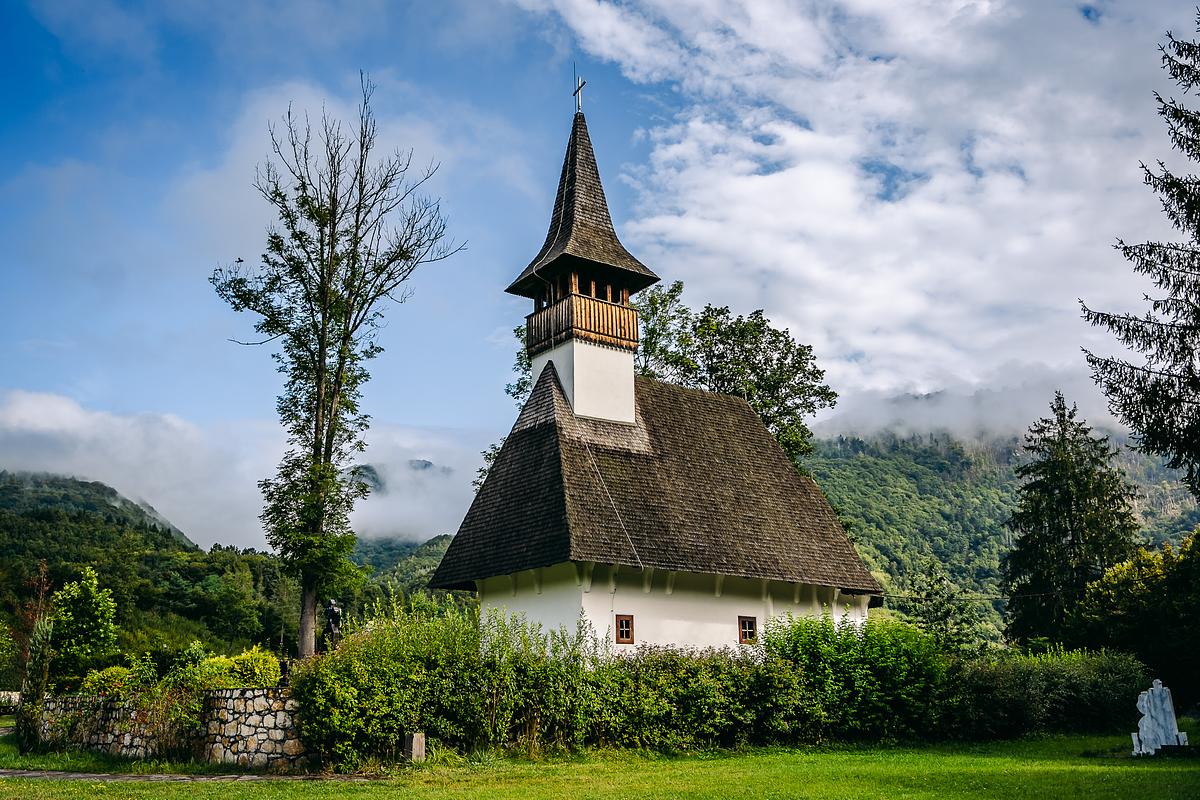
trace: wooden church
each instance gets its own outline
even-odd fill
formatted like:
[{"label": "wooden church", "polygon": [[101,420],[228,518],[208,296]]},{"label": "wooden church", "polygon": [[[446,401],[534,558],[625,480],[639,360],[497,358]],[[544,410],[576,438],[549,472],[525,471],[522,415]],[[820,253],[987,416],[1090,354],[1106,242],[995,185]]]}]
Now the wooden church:
[{"label": "wooden church", "polygon": [[621,245],[611,220],[583,113],[575,113],[545,245],[507,291],[533,300],[533,311],[526,319],[526,345],[533,364],[534,387],[430,583],[433,588],[475,590],[482,608],[518,613],[548,629],[574,629],[581,616],[618,650],[644,643],[690,647],[731,646],[754,641],[765,621],[779,615],[831,615],[860,622],[881,587],[864,566],[815,482],[799,474],[745,400],[635,376],[638,322],[630,297],[659,278]]}]

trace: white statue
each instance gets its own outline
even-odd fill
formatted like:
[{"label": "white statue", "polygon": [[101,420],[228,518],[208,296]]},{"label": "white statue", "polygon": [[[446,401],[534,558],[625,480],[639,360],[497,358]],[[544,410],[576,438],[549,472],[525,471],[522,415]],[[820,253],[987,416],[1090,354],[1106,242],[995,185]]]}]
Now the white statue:
[{"label": "white statue", "polygon": [[1133,746],[1133,755],[1152,755],[1163,746],[1188,745],[1187,734],[1179,731],[1169,688],[1163,686],[1161,680],[1155,679],[1150,689],[1140,693],[1137,702],[1137,708],[1143,715],[1138,724],[1138,732],[1132,734]]}]

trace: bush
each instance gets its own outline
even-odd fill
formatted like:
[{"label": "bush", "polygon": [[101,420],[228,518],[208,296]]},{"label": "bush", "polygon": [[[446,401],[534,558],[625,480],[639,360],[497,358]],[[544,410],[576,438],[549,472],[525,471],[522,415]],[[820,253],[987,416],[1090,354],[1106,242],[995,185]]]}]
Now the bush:
[{"label": "bush", "polygon": [[54,678],[72,686],[77,686],[78,682],[91,666],[112,656],[116,652],[117,629],[115,622],[116,606],[110,589],[100,588],[96,572],[90,567],[83,567],[80,580],[67,583],[51,597],[54,620],[54,641],[55,653],[51,668]]},{"label": "bush", "polygon": [[589,630],[547,632],[519,621],[436,603],[418,608],[392,607],[346,637],[338,649],[301,663],[294,674],[293,694],[300,702],[301,736],[335,768],[350,771],[369,761],[395,759],[406,731],[424,730],[435,742],[463,750],[508,748],[532,755],[545,750],[575,750],[588,745],[646,748],[667,752],[748,744],[1012,737],[1039,732],[1108,729],[1125,724],[1144,678],[1140,664],[1129,656],[1058,651],[1038,656],[1001,656],[968,661],[940,651],[932,637],[903,622],[874,619],[859,627],[826,619],[787,619],[768,624],[758,646],[699,651],[645,647],[615,657],[599,648]]},{"label": "bush", "polygon": [[114,666],[99,670],[92,670],[84,678],[81,685],[81,694],[96,695],[110,697],[124,697],[134,685],[134,679],[132,671],[126,667]]},{"label": "bush", "polygon": [[254,647],[228,659],[230,675],[239,687],[252,688],[273,687],[279,684],[281,675],[279,659],[274,655],[254,645]]},{"label": "bush", "polygon": [[944,727],[951,736],[981,739],[1012,738],[1030,734],[1062,732],[1102,732],[1137,725],[1136,698],[1149,682],[1144,666],[1133,656],[1102,651],[1098,653],[1057,649],[1038,655],[1004,653],[956,664],[951,682],[953,694],[947,705]]},{"label": "bush", "polygon": [[778,718],[771,727],[811,741],[829,738],[889,740],[924,736],[936,725],[939,700],[944,688],[948,661],[932,637],[907,624],[891,620],[870,620],[860,627],[848,624],[837,625],[827,616],[821,619],[785,619],[766,625],[764,644],[769,660],[768,669],[779,672],[789,695],[773,712]]},{"label": "bush", "polygon": [[487,739],[485,731],[490,723],[485,709],[489,702],[508,697],[506,690],[489,693],[481,680],[480,635],[475,618],[447,607],[443,616],[395,608],[376,618],[366,628],[346,636],[335,651],[314,657],[300,665],[292,681],[293,693],[301,702],[300,732],[303,739],[339,767],[352,770],[366,758],[394,759],[399,753],[405,731],[422,730],[441,741],[464,745]]}]

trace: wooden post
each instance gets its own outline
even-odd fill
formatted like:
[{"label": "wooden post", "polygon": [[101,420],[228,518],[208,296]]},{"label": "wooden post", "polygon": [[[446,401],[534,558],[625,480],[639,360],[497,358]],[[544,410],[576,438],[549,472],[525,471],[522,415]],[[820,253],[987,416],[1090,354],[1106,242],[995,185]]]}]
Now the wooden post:
[{"label": "wooden post", "polygon": [[415,732],[413,733],[407,733],[404,738],[404,744],[403,755],[406,760],[415,763],[420,763],[426,761],[426,744],[424,732]]}]

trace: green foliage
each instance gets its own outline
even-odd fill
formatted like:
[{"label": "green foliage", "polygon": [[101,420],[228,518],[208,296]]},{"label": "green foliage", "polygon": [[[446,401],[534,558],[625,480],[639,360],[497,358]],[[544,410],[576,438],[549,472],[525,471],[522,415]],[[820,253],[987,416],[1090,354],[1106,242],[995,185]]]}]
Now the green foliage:
[{"label": "green foliage", "polygon": [[[1098,312],[1083,306],[1084,317],[1093,324],[1109,330],[1126,350],[1137,354],[1136,363],[1124,357],[1104,357],[1085,350],[1095,381],[1108,398],[1111,409],[1135,434],[1142,449],[1166,457],[1171,467],[1184,469],[1191,491],[1200,498],[1200,384],[1197,380],[1196,355],[1200,344],[1200,250],[1195,245],[1200,236],[1200,185],[1193,174],[1176,174],[1161,160],[1142,167],[1144,183],[1157,195],[1167,219],[1184,238],[1181,242],[1146,242],[1132,245],[1118,239],[1116,246],[1137,273],[1148,278],[1157,286],[1154,296],[1142,295],[1149,307],[1145,314]],[[1200,113],[1172,97],[1165,98],[1155,92],[1159,115],[1166,124],[1172,147],[1190,162],[1200,162]],[[1185,95],[1200,85],[1200,42],[1180,40],[1168,32],[1166,44],[1160,48],[1164,70]]]},{"label": "green foliage", "polygon": [[482,463],[472,481],[473,488],[477,492],[481,489],[492,466],[499,454],[507,437],[504,437],[498,442],[490,444],[485,450],[481,451]]},{"label": "green foliage", "polygon": [[20,674],[20,651],[8,626],[0,622],[0,691],[12,691],[19,690]]},{"label": "green foliage", "polygon": [[505,385],[505,392],[516,401],[518,407],[522,405],[532,389],[532,360],[525,346],[526,325],[518,325],[512,331],[519,344],[515,352],[512,370],[515,376],[514,381]]},{"label": "green foliage", "polygon": [[1042,654],[1026,655],[1008,650],[976,659],[957,661],[951,674],[953,690],[947,699],[948,727],[964,738],[990,739],[1009,738],[1033,734],[1131,729],[1136,723],[1137,714],[1133,700],[1149,684],[1144,666],[1131,655],[1109,652],[1089,653],[1056,648]]},{"label": "green foliage", "polygon": [[933,639],[905,623],[869,620],[864,626],[837,625],[827,616],[820,620],[796,619],[768,624],[764,633],[764,647],[775,663],[768,661],[767,669],[776,669],[775,662],[785,667],[783,673],[792,687],[786,695],[791,705],[780,727],[806,739],[891,739],[921,737],[938,728],[937,700],[943,688],[947,660]]},{"label": "green foliage", "polygon": [[48,688],[51,663],[54,657],[53,644],[54,619],[49,615],[44,613],[34,621],[27,647],[27,656],[20,693],[20,703],[16,717],[15,731],[21,753],[37,749],[40,744],[40,722],[44,699]]},{"label": "green foliage", "polygon": [[694,312],[682,304],[683,283],[677,281],[668,286],[656,286],[641,293],[634,303],[639,312],[643,345],[638,364],[641,374],[670,382],[744,398],[794,462],[812,451],[811,432],[803,420],[820,409],[833,407],[838,395],[824,383],[824,372],[816,364],[811,347],[795,340],[788,330],[773,327],[760,309],[745,316],[733,314],[728,307],[705,306],[701,312]]},{"label": "green foliage", "polygon": [[162,755],[186,757],[189,743],[201,724],[204,707],[204,692],[217,689],[276,686],[279,679],[278,661],[274,656],[255,647],[234,656],[210,655],[197,640],[183,649],[165,671],[161,672],[149,654],[130,659],[128,667],[111,667],[90,672],[82,680],[81,693],[118,699],[129,706],[164,747]]},{"label": "green foliage", "polygon": [[1157,550],[1139,548],[1129,559],[1111,567],[1098,579],[1089,584],[1076,619],[1076,637],[1103,646],[1134,653],[1154,670],[1154,674],[1170,686],[1181,705],[1200,701],[1200,626],[1194,624],[1196,609],[1200,607],[1200,534],[1192,533],[1177,549],[1168,544]]},{"label": "green foliage", "polygon": [[[139,508],[107,487],[54,476],[0,476],[0,620],[22,617],[25,605],[33,600],[39,564],[45,562],[50,583],[59,586],[77,578],[83,567],[91,567],[117,604],[118,643],[122,652],[153,652],[164,667],[194,638],[213,650],[234,653],[253,643],[280,647],[281,633],[285,650],[296,642],[298,591],[295,580],[281,572],[278,560],[270,554],[216,545],[207,553],[184,544],[168,530],[144,516],[138,521],[125,512]],[[20,627],[20,640],[27,636],[27,628]]]},{"label": "green foliage", "polygon": [[811,346],[797,342],[787,329],[774,328],[759,309],[746,316],[735,315],[726,307],[707,305],[703,310],[686,318],[684,336],[677,342],[674,357],[677,368],[674,382],[745,399],[790,458],[795,462],[812,451],[812,433],[803,420],[821,409],[834,407],[838,395],[824,382],[824,371],[817,366]]},{"label": "green foliage", "polygon": [[[869,438],[843,437],[818,441],[815,453],[804,462],[854,539],[856,548],[875,576],[893,593],[908,594],[908,586],[921,580],[931,561],[939,564],[962,593],[998,596],[1000,589],[1000,559],[1007,549],[1004,523],[1013,509],[1016,485],[1011,459],[1015,444],[1004,438],[985,443],[962,443],[945,434],[901,437],[889,433]],[[1000,603],[975,603],[983,617],[984,633],[989,638],[999,638]]]},{"label": "green foliage", "polygon": [[348,771],[370,761],[394,759],[405,732],[424,729],[437,744],[462,750],[499,749],[529,754],[602,745],[674,752],[718,746],[939,738],[974,738],[1107,725],[1127,718],[1132,690],[1144,677],[1134,658],[1055,651],[1041,656],[979,661],[949,656],[932,637],[905,623],[875,619],[860,627],[822,619],[780,620],[767,626],[758,645],[721,650],[691,651],[646,647],[614,657],[597,645],[590,630],[547,632],[516,619],[489,614],[482,619],[446,600],[389,605],[355,626],[337,650],[303,662],[293,676],[293,694],[300,702],[302,736],[335,768]]},{"label": "green foliage", "polygon": [[235,686],[249,688],[278,686],[281,676],[279,660],[274,654],[265,651],[257,646],[229,658],[229,673]]},{"label": "green foliage", "polygon": [[84,567],[79,580],[68,583],[52,596],[51,603],[54,620],[54,639],[57,653],[51,670],[55,677],[78,680],[91,665],[114,655],[117,641],[116,616],[116,604],[109,589],[100,588],[97,573],[90,567]]},{"label": "green foliage", "polygon": [[1019,490],[1018,504],[1008,523],[1018,538],[1003,562],[1008,601],[1008,635],[1022,643],[1042,636],[1061,643],[1071,630],[1071,620],[1089,582],[1132,553],[1138,526],[1130,505],[1135,493],[1111,461],[1116,454],[1105,436],[1092,436],[1090,427],[1076,419],[1076,407],[1068,409],[1063,395],[1057,392],[1051,405],[1052,417],[1040,419],[1031,426],[1023,450],[1033,459],[1017,468],[1017,476],[1024,481]]},{"label": "green foliage", "polygon": [[114,697],[124,697],[135,684],[134,672],[129,668],[120,666],[112,666],[98,670],[92,670],[84,676],[80,686],[80,694]]},{"label": "green foliage", "polygon": [[409,553],[390,568],[377,576],[377,584],[392,592],[398,592],[406,597],[428,592],[427,583],[443,557],[453,537],[444,533],[419,544],[414,543]]},{"label": "green foliage", "polygon": [[364,629],[346,636],[336,650],[302,661],[291,678],[292,690],[302,707],[301,736],[340,768],[355,769],[365,757],[396,758],[405,730],[424,730],[441,741],[464,742],[479,736],[480,707],[489,699],[477,678],[481,641],[475,619],[451,607],[432,611],[395,606],[370,621]]},{"label": "green foliage", "polygon": [[964,595],[962,589],[955,584],[940,561],[928,557],[923,561],[920,571],[908,579],[902,590],[905,594],[898,599],[888,598],[892,607],[902,612],[922,630],[929,634],[940,647],[948,651],[962,651],[975,649],[983,643],[982,610],[979,602]]},{"label": "green foliage", "polygon": [[69,512],[80,512],[100,518],[117,527],[142,529],[149,528],[160,534],[166,534],[164,545],[196,550],[196,546],[177,528],[147,504],[134,502],[104,483],[85,481],[54,474],[0,471],[0,509],[16,513],[54,508]]}]

